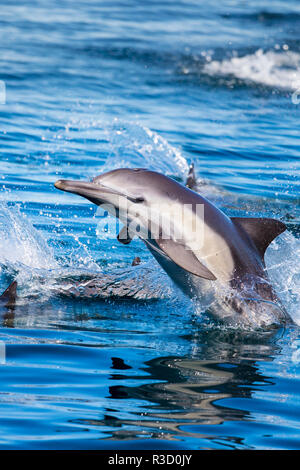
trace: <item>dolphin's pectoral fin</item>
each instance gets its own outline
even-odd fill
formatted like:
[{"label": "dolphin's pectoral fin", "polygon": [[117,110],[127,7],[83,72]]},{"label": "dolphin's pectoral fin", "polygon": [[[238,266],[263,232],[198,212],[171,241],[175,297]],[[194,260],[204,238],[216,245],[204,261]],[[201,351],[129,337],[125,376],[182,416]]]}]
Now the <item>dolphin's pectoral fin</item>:
[{"label": "dolphin's pectoral fin", "polygon": [[191,273],[197,276],[210,280],[217,280],[214,274],[198,260],[193,251],[189,249],[181,243],[174,241],[170,239],[163,239],[159,238],[156,241],[160,249],[175,263],[182,268]]},{"label": "dolphin's pectoral fin", "polygon": [[278,220],[270,218],[247,218],[231,217],[232,222],[242,229],[248,236],[252,241],[256,247],[262,258],[264,258],[265,251],[269,245],[275,238],[286,230],[286,225],[282,222]]},{"label": "dolphin's pectoral fin", "polygon": [[132,234],[129,230],[127,226],[124,226],[119,233],[117,237],[117,240],[121,243],[125,245],[129,244],[133,239],[134,238],[134,234]]},{"label": "dolphin's pectoral fin", "polygon": [[0,297],[0,302],[5,304],[6,307],[13,307],[15,304],[16,300],[16,296],[17,282],[15,281],[14,280]]}]

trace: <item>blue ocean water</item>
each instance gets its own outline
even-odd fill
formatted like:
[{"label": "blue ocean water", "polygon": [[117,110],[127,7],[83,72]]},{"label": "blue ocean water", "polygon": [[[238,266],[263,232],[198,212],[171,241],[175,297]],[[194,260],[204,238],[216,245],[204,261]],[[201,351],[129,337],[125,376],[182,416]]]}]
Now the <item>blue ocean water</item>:
[{"label": "blue ocean water", "polygon": [[[299,449],[300,384],[299,377],[300,272],[299,145],[300,88],[300,7],[297,1],[176,0],[122,1],[16,0],[1,5],[0,32],[0,163],[0,284],[2,292],[13,279],[18,280],[18,298],[15,310],[2,312],[0,334],[2,350],[0,369],[0,449]],[[116,167],[149,167],[184,182],[191,161],[195,166],[202,192],[229,215],[279,217],[289,229],[269,246],[266,259],[271,279],[296,325],[270,334],[222,328],[204,320],[193,304],[175,289],[140,240],[124,246],[111,238],[110,227],[90,203],[73,195],[59,192],[52,185],[59,178],[87,179]],[[89,297],[84,290],[68,295],[76,283],[112,277],[114,283],[130,278],[136,284],[145,278],[153,297],[137,300]],[[143,261],[138,267],[130,266],[136,255]]]}]

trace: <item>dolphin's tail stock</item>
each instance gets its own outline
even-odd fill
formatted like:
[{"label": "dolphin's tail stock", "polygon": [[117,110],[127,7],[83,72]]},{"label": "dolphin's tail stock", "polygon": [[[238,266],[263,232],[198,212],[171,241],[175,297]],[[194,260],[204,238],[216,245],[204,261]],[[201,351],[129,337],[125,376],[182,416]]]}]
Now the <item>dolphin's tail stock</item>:
[{"label": "dolphin's tail stock", "polygon": [[16,289],[17,291],[17,281],[13,281],[0,297],[0,302],[2,305],[3,303],[5,307],[10,308],[14,307],[15,305],[16,300],[17,296]]}]

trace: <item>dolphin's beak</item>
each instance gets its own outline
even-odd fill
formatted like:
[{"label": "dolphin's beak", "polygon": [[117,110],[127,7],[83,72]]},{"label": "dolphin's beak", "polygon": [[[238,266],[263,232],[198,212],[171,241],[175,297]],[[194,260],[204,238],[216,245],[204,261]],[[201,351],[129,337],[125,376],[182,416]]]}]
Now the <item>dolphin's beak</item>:
[{"label": "dolphin's beak", "polygon": [[72,180],[58,180],[54,185],[57,189],[79,195],[88,199],[95,203],[102,203],[107,201],[107,195],[116,195],[123,196],[122,194],[115,191],[111,189],[92,182],[87,182]]},{"label": "dolphin's beak", "polygon": [[99,205],[103,203],[110,202],[111,196],[116,196],[120,197],[125,198],[132,202],[141,202],[145,200],[141,197],[133,197],[129,195],[102,185],[98,183],[91,182],[87,182],[72,180],[58,180],[54,185],[57,189],[68,192],[76,194],[86,198],[92,202]]}]

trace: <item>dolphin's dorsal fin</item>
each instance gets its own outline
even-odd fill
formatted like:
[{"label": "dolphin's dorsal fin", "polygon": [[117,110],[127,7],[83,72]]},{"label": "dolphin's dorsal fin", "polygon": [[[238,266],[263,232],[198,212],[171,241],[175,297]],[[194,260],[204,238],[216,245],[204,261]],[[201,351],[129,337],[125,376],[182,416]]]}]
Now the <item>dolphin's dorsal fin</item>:
[{"label": "dolphin's dorsal fin", "polygon": [[189,170],[187,178],[185,185],[187,187],[190,189],[192,189],[196,187],[197,185],[197,181],[194,168],[194,163],[192,163],[189,168]]},{"label": "dolphin's dorsal fin", "polygon": [[270,218],[249,218],[231,217],[232,222],[243,230],[248,236],[254,244],[263,259],[266,250],[269,245],[275,238],[286,230],[286,225],[282,222],[278,220]]},{"label": "dolphin's dorsal fin", "polygon": [[193,251],[189,249],[184,245],[171,239],[164,239],[160,238],[155,240],[159,247],[173,262],[187,271],[197,276],[210,280],[216,280],[215,276],[206,266],[201,263],[195,255]]},{"label": "dolphin's dorsal fin", "polygon": [[5,302],[7,307],[13,306],[15,304],[16,298],[17,282],[15,281],[14,280],[0,297],[0,301],[3,302]]}]

